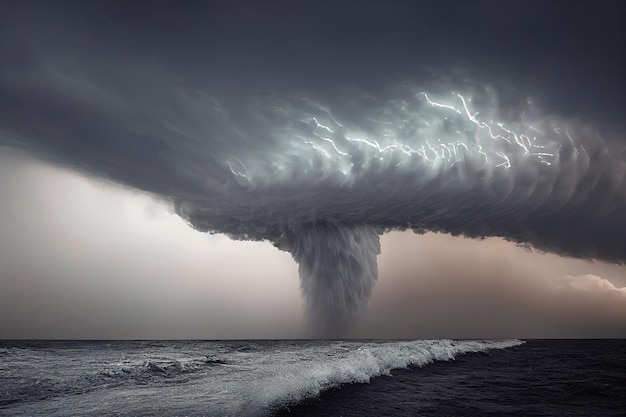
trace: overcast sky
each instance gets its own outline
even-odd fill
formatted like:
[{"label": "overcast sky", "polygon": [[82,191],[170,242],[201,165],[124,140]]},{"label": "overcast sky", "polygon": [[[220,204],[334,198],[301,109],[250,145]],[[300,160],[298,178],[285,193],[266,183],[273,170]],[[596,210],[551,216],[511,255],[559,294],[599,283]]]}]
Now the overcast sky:
[{"label": "overcast sky", "polygon": [[[5,1],[0,6],[0,338],[293,338],[306,336],[310,297],[303,296],[295,255],[302,224],[349,224],[349,230],[415,229],[426,233],[392,230],[381,234],[377,282],[371,290],[367,311],[344,334],[354,337],[381,338],[626,337],[626,141],[624,137],[626,52],[624,5],[617,1],[521,2],[320,1],[222,2],[57,2]],[[414,113],[395,104],[406,99],[406,84],[438,93],[454,88],[476,96],[474,104],[519,130],[526,119],[536,121],[538,137],[549,127],[553,136],[540,143],[553,159],[508,154],[508,164],[477,168],[471,154],[461,163],[417,170],[397,155],[373,157],[349,137],[349,128],[371,140],[378,132],[379,118],[401,123]],[[320,136],[301,122],[314,116],[317,130],[322,121],[334,136]],[[327,161],[319,147],[331,140],[339,158]],[[507,147],[483,147],[486,157],[509,152]],[[351,172],[345,173],[342,158],[349,153]],[[292,139],[309,133],[319,136],[292,143]],[[358,246],[346,257],[362,255]]]}]

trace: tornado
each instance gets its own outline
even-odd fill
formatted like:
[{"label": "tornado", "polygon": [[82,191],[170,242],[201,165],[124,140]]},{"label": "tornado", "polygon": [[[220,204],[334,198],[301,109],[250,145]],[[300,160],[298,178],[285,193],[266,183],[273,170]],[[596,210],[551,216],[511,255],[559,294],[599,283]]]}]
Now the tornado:
[{"label": "tornado", "polygon": [[302,291],[306,302],[306,311],[310,334],[316,337],[340,337],[345,335],[366,310],[367,304],[378,275],[376,256],[380,253],[379,235],[374,227],[327,223],[303,225],[292,232],[288,232],[280,242],[281,249],[289,251],[298,264]]},{"label": "tornado", "polygon": [[[454,76],[444,70],[399,77],[388,72],[398,56],[377,60],[369,59],[371,45],[338,50],[322,63],[318,57],[334,40],[316,43],[296,24],[281,24],[284,31],[300,35],[266,38],[257,51],[254,37],[221,38],[213,30],[226,20],[216,18],[220,7],[175,15],[176,24],[162,24],[165,11],[151,10],[155,20],[138,30],[118,14],[117,8],[139,8],[133,16],[143,16],[149,3],[88,6],[24,8],[12,2],[0,16],[3,35],[0,39],[0,146],[19,148],[43,160],[150,193],[173,207],[173,211],[199,232],[222,233],[234,239],[264,241],[290,253],[297,265],[310,333],[317,337],[338,337],[347,334],[365,310],[376,281],[380,234],[394,230],[443,233],[477,239],[496,236],[529,248],[570,257],[626,263],[626,144],[622,128],[560,114],[558,108],[543,109],[520,88],[503,87],[489,77]],[[301,77],[289,78],[272,48],[284,40],[283,50],[301,56]],[[410,30],[424,30],[423,35],[410,38],[426,47],[436,35],[411,21]],[[371,65],[381,69],[352,84],[353,76]],[[263,69],[252,70],[264,54],[270,54]],[[316,11],[321,22],[335,12]],[[394,18],[379,24],[393,32]],[[333,75],[341,69],[348,75],[338,82]],[[218,19],[211,26],[195,18]],[[528,49],[526,42],[511,54]],[[257,26],[242,22],[242,30]]]},{"label": "tornado", "polygon": [[272,97],[260,107],[253,133],[267,135],[269,144],[262,153],[240,154],[225,161],[233,185],[217,199],[177,200],[177,213],[200,231],[221,231],[236,239],[268,240],[292,255],[298,266],[310,332],[318,338],[345,335],[364,312],[377,276],[376,256],[380,253],[379,235],[390,230],[432,231],[474,238],[498,236],[528,247],[572,257],[622,262],[626,259],[625,247],[619,243],[626,237],[626,193],[624,187],[626,164],[621,146],[603,139],[592,125],[541,115],[510,120],[495,119],[499,113],[493,90],[485,90],[482,96],[468,96],[450,91],[437,97],[412,86],[394,99],[377,99],[373,107],[369,96],[357,111],[338,109],[301,97]]}]

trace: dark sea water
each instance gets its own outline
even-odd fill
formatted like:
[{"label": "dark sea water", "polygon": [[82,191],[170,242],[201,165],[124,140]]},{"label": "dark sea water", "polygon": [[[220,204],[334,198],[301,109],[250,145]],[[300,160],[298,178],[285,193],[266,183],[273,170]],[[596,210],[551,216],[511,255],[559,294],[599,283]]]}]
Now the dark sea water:
[{"label": "dark sea water", "polygon": [[626,340],[546,340],[516,341],[417,340],[413,341],[28,341],[0,341],[0,416],[345,416],[626,416]]}]

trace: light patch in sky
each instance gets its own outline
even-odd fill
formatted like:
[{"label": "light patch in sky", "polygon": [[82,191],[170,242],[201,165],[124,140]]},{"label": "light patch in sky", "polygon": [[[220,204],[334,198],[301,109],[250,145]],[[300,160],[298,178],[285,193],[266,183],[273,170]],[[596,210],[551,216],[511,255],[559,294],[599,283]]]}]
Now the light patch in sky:
[{"label": "light patch in sky", "polygon": [[4,153],[1,157],[3,174],[0,180],[0,191],[3,195],[0,217],[3,232],[0,236],[0,280],[3,290],[0,296],[0,337],[105,338],[178,338],[299,337],[302,326],[302,308],[298,290],[297,270],[289,255],[267,243],[233,241],[224,236],[200,233],[187,226],[182,219],[168,211],[167,206],[149,196],[20,157]]},{"label": "light patch in sky", "polygon": [[567,258],[527,250],[498,238],[490,238],[478,241],[439,234],[414,235],[393,231],[381,238],[382,253],[379,259],[380,279],[374,289],[367,316],[356,334],[360,337],[372,337],[374,328],[378,337],[411,338],[431,338],[454,337],[467,338],[514,337],[518,338],[591,337],[626,337],[626,266]]}]

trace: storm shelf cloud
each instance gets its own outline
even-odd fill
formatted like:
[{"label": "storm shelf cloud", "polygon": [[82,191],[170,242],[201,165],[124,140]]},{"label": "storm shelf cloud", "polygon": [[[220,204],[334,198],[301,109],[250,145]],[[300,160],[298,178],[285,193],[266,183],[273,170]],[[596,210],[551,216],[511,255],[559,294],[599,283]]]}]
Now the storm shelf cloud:
[{"label": "storm shelf cloud", "polygon": [[[489,69],[480,68],[490,62],[479,42],[473,60],[464,61],[468,45],[446,44],[446,27],[434,28],[422,16],[443,11],[424,9],[399,2],[396,10],[373,13],[368,2],[344,5],[329,17],[305,1],[287,12],[272,1],[266,8],[256,5],[241,11],[226,6],[193,5],[168,17],[173,4],[139,2],[134,7],[99,2],[95,8],[37,4],[37,13],[13,2],[3,5],[0,51],[0,145],[22,148],[41,158],[157,195],[174,206],[175,212],[199,232],[225,233],[235,240],[265,240],[290,253],[298,264],[306,310],[313,335],[339,336],[364,312],[377,278],[377,255],[380,253],[379,235],[394,230],[430,231],[480,239],[493,236],[562,256],[626,263],[626,145],[618,116],[615,123],[592,116],[584,118],[585,109],[594,105],[567,103],[566,115],[558,115],[558,105],[548,110],[535,105],[525,92],[510,86],[524,76],[511,68],[519,67],[517,59],[532,59],[530,51],[513,42],[506,44],[519,22],[508,16],[511,27],[496,19],[495,25],[505,28],[499,50],[506,50]],[[442,66],[441,50],[458,55],[460,65],[466,62],[482,63],[466,71],[435,70],[428,63]],[[473,12],[474,41],[482,41],[495,14]],[[354,14],[381,32],[380,37],[371,40],[360,25],[342,20]],[[411,11],[419,22],[414,29],[403,15]],[[563,71],[574,58],[561,50]],[[583,77],[598,75],[581,62]],[[548,49],[537,47],[539,59],[548,59]],[[451,12],[451,26],[464,10]],[[579,100],[593,101],[594,95],[582,93]],[[558,84],[545,89],[557,95]],[[439,36],[441,45],[428,45]],[[527,72],[537,68],[525,63]]]}]

